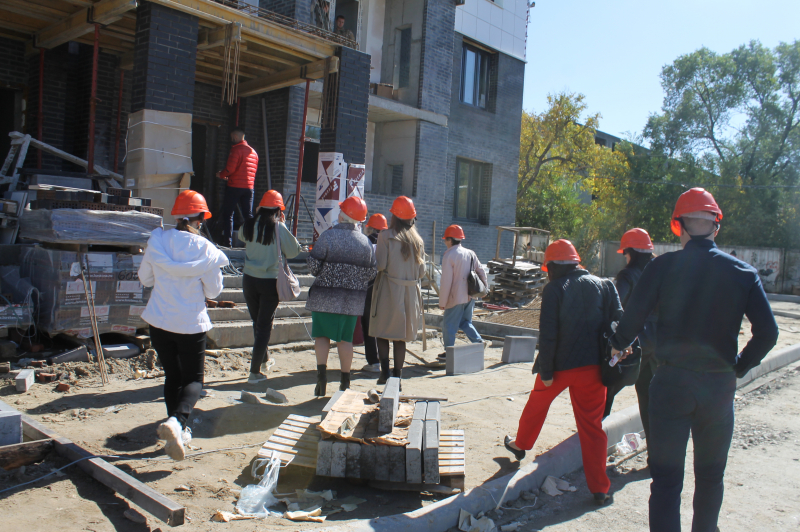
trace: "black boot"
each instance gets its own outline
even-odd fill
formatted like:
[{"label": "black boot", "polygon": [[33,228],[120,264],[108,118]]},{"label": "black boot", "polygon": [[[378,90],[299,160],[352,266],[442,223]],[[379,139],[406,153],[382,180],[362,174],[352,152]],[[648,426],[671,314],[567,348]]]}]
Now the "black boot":
[{"label": "black boot", "polygon": [[316,397],[322,397],[326,396],[327,376],[327,367],[324,363],[323,365],[317,365],[317,382],[314,393]]},{"label": "black boot", "polygon": [[340,379],[340,386],[339,390],[344,391],[350,388],[350,373],[341,372]]},{"label": "black boot", "polygon": [[390,375],[390,363],[388,358],[384,359],[379,359],[381,367],[381,373],[379,378],[377,382],[378,385],[385,385]]},{"label": "black boot", "polygon": [[401,381],[399,387],[399,391],[402,391],[402,368],[398,368],[396,366],[393,370],[393,377],[395,377],[401,379]]}]

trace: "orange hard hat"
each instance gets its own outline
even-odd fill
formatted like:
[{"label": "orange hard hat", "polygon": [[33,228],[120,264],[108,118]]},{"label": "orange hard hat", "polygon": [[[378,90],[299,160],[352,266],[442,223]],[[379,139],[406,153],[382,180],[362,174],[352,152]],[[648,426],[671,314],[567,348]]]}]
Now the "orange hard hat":
[{"label": "orange hard hat", "polygon": [[405,196],[400,196],[395,199],[390,210],[390,212],[399,218],[405,220],[410,220],[416,218],[416,211],[412,200]]},{"label": "orange hard hat", "polygon": [[458,240],[465,240],[465,235],[461,226],[453,224],[447,227],[444,233],[443,239],[452,238]]},{"label": "orange hard hat", "polygon": [[258,206],[268,208],[280,208],[281,211],[285,210],[285,206],[283,202],[282,195],[278,192],[274,190],[269,190],[264,193]]},{"label": "orange hard hat", "polygon": [[207,205],[207,203],[203,195],[193,190],[184,190],[177,196],[171,213],[173,216],[190,215],[196,215],[201,213],[205,213],[204,219],[208,219],[212,216]]},{"label": "orange hard hat", "polygon": [[369,219],[367,226],[375,229],[379,231],[388,229],[387,221],[384,215],[378,213],[372,215]]},{"label": "orange hard hat", "polygon": [[355,196],[351,196],[339,203],[340,210],[349,217],[359,222],[363,222],[366,219],[368,211],[367,206],[363,199]]},{"label": "orange hard hat", "polygon": [[711,193],[702,188],[692,188],[681,195],[677,201],[675,207],[671,220],[671,230],[676,236],[680,236],[681,230],[681,226],[678,219],[686,214],[701,211],[716,214],[714,221],[718,223],[723,217],[722,212]]},{"label": "orange hard hat", "polygon": [[552,243],[547,247],[545,252],[544,263],[542,267],[542,271],[548,271],[547,267],[547,263],[553,261],[572,261],[578,264],[581,260],[574,246],[569,240],[563,239],[559,239]]},{"label": "orange hard hat", "polygon": [[634,228],[624,233],[621,240],[617,253],[623,253],[625,249],[632,248],[637,251],[653,251],[654,247],[647,231],[640,228]]}]

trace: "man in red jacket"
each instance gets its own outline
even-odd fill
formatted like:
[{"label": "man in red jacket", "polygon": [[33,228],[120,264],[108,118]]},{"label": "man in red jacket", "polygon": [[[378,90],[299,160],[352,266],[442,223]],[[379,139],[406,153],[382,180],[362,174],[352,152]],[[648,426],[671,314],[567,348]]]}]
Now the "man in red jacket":
[{"label": "man in red jacket", "polygon": [[253,217],[252,208],[254,193],[254,182],[259,160],[257,153],[245,140],[245,134],[242,129],[236,128],[231,133],[231,140],[233,144],[225,168],[217,173],[217,177],[224,179],[227,183],[220,219],[223,225],[222,232],[222,245],[231,247],[234,218],[234,213],[237,203],[240,207],[246,220]]}]

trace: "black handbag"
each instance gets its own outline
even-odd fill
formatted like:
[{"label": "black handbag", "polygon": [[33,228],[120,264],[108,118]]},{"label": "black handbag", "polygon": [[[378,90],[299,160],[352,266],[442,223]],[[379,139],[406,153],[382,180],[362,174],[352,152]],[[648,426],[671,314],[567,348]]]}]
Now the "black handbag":
[{"label": "black handbag", "polygon": [[474,269],[474,254],[471,259],[470,272],[467,277],[467,287],[468,295],[472,296],[482,294],[486,292],[486,284],[482,281],[477,273]]},{"label": "black handbag", "polygon": [[600,347],[601,359],[600,364],[602,384],[607,387],[613,386],[620,388],[632,385],[637,381],[641,365],[642,351],[638,339],[632,343],[633,353],[613,366],[609,364],[612,359],[610,337],[615,333],[618,322],[612,322],[610,317],[609,300],[607,296],[608,287],[604,282],[603,303],[603,311],[604,319],[600,336]]}]

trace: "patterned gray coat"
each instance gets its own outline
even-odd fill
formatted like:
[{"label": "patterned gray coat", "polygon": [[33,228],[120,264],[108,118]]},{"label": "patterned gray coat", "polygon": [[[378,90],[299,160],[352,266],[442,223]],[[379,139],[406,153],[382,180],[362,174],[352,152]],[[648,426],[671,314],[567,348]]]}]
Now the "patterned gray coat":
[{"label": "patterned gray coat", "polygon": [[363,314],[368,284],[377,274],[375,253],[372,245],[366,236],[356,229],[354,224],[340,223],[325,231],[316,242],[307,260],[310,272],[316,278],[309,291],[306,309],[315,312],[321,312],[359,316]]}]

